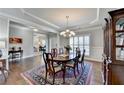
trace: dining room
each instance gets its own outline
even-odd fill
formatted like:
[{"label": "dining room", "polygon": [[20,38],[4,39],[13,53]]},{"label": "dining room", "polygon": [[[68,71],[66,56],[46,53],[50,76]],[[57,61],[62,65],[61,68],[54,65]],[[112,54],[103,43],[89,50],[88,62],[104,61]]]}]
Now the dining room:
[{"label": "dining room", "polygon": [[[101,92],[103,93],[110,92],[114,93],[123,90],[123,86],[119,86],[124,84],[124,20],[124,10],[122,1],[114,0],[116,1],[110,0],[52,0],[2,0],[0,4],[0,68],[0,92],[10,93],[25,92],[33,93],[38,92],[49,93],[53,92],[54,93],[65,93],[76,92],[80,93],[84,92],[89,93],[97,93]],[[119,85],[117,86],[111,86],[113,85]]]},{"label": "dining room", "polygon": [[[18,9],[14,9],[2,9],[3,14],[13,15],[16,18],[12,20],[10,17],[6,16],[6,17],[10,18],[9,25],[9,36],[17,38],[9,38],[16,41],[10,42],[9,40],[6,45],[8,45],[7,50],[13,46],[21,47],[23,51],[23,55],[19,60],[15,58],[14,62],[9,61],[9,75],[7,75],[7,80],[8,81],[4,82],[4,77],[3,80],[4,84],[13,84],[22,85],[20,84],[47,85],[84,85],[96,84],[103,85],[102,68],[102,64],[103,60],[102,58],[104,43],[103,36],[102,19],[101,21],[102,16],[100,14],[107,11],[106,9],[94,8],[85,8],[73,9],[67,8],[63,9],[51,8],[38,8],[34,9],[34,8],[25,9],[25,8]],[[17,15],[14,15],[15,11],[20,13],[21,17]],[[10,13],[6,12],[8,11],[13,11]],[[34,54],[37,49],[38,52]]]}]

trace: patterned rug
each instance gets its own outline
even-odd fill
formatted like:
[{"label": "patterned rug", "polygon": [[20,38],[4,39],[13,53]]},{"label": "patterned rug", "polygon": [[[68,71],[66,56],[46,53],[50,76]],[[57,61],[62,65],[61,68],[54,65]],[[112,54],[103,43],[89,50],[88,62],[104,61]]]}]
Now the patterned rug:
[{"label": "patterned rug", "polygon": [[[6,83],[5,81],[5,77],[4,76],[1,72],[0,70],[0,85],[2,85]],[[4,71],[6,78],[8,78],[8,72],[6,71]]]},{"label": "patterned rug", "polygon": [[[75,78],[73,73],[73,69],[67,69],[66,71],[65,80],[65,84],[63,85],[86,85],[90,84],[91,75],[92,69],[92,65],[90,64],[85,64],[84,68],[82,70],[79,64],[79,75],[76,69],[76,78]],[[53,78],[51,74],[50,76],[48,73],[47,82],[45,82],[45,67],[43,65],[39,65],[35,67],[34,68],[23,73],[21,73],[21,75],[25,80],[27,82],[30,84],[35,85],[51,85],[52,83]],[[63,72],[59,72],[61,73],[56,74],[55,79],[55,85],[61,85],[63,84],[63,80],[62,76]]]}]

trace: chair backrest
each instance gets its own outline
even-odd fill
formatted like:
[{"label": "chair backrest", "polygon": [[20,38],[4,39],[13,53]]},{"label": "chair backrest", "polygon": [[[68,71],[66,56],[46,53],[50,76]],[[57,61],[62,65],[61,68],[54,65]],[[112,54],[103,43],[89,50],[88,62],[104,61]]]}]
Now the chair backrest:
[{"label": "chair backrest", "polygon": [[53,59],[53,55],[50,53],[43,53],[43,57],[45,64],[46,70],[56,71],[54,69],[53,63],[54,65]]},{"label": "chair backrest", "polygon": [[81,58],[81,62],[85,61],[84,60],[85,53],[85,49],[84,48],[83,53]]},{"label": "chair backrest", "polygon": [[58,48],[53,48],[52,47],[51,52],[53,56],[53,57],[57,57],[58,52],[57,49]]},{"label": "chair backrest", "polygon": [[77,51],[77,47],[76,50],[76,55],[74,59],[73,58],[74,64],[74,65],[78,65],[79,60],[81,56],[81,53],[79,49]]},{"label": "chair backrest", "polygon": [[80,58],[81,57],[81,53],[80,48],[76,48],[76,56]]},{"label": "chair backrest", "polygon": [[43,59],[45,63],[45,65],[47,65],[48,55],[48,53],[43,53]]},{"label": "chair backrest", "polygon": [[79,56],[76,55],[74,59],[73,59],[75,67],[77,65],[78,65],[79,60]]}]

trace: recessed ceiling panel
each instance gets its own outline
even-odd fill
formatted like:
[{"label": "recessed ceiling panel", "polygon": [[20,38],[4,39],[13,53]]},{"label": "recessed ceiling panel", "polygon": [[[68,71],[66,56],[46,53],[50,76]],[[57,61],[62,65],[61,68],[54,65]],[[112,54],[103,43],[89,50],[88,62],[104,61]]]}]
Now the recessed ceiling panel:
[{"label": "recessed ceiling panel", "polygon": [[36,16],[52,23],[58,26],[62,27],[66,26],[66,16],[69,16],[69,26],[81,25],[89,23],[94,20],[95,20],[97,12],[97,9],[95,8],[29,8],[24,10]]}]

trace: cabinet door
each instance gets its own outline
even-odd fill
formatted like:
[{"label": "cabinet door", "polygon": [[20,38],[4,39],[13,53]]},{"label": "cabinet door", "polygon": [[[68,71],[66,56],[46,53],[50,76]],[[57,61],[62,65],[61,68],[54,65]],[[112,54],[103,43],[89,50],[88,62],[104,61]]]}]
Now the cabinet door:
[{"label": "cabinet door", "polygon": [[115,34],[116,40],[115,38],[116,44],[115,42],[116,46],[116,51],[115,49],[116,53],[115,51],[116,55],[116,60],[124,61],[124,17],[121,18],[120,18],[116,21],[115,28]]}]

